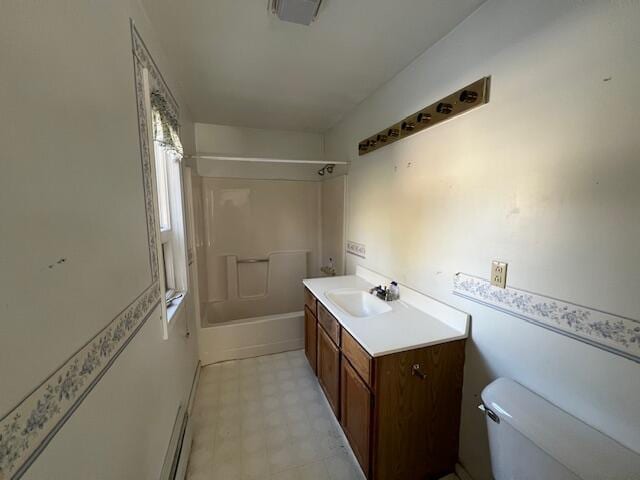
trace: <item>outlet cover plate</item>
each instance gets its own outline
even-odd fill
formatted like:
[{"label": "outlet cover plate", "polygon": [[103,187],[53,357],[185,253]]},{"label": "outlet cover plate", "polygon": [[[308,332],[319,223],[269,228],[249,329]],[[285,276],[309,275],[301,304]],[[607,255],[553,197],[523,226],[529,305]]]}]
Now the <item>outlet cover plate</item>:
[{"label": "outlet cover plate", "polygon": [[504,262],[496,261],[492,261],[491,270],[491,285],[501,288],[506,288],[506,284],[507,270],[508,264]]},{"label": "outlet cover plate", "polygon": [[349,253],[358,256],[362,258],[366,258],[366,249],[365,245],[360,243],[351,241],[347,241],[346,250]]}]

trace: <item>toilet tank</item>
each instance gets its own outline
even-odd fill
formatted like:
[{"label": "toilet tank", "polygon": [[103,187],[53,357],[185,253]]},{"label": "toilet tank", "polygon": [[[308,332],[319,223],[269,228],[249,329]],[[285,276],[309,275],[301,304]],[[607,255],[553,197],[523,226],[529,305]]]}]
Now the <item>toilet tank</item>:
[{"label": "toilet tank", "polygon": [[628,449],[602,433],[580,421],[514,381],[502,377],[486,387],[481,395],[486,412],[493,475],[496,480],[626,480],[640,479],[640,455]]}]

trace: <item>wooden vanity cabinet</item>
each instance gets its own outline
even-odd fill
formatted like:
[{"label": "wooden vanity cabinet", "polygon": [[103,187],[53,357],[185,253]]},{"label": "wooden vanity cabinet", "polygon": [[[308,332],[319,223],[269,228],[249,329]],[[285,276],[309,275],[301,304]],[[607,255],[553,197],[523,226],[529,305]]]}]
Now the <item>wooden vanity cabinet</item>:
[{"label": "wooden vanity cabinet", "polygon": [[305,354],[312,369],[317,376],[317,332],[318,328],[317,323],[317,300],[313,294],[305,287],[304,290],[304,320]]},{"label": "wooden vanity cabinet", "polygon": [[341,416],[340,423],[352,449],[365,475],[369,477],[371,434],[371,428],[373,401],[373,395],[346,357],[343,354],[341,372]]},{"label": "wooden vanity cabinet", "polygon": [[309,310],[312,314],[313,316],[317,318],[317,303],[318,303],[316,298],[305,286],[304,291],[304,299],[305,305]]},{"label": "wooden vanity cabinet", "polygon": [[350,362],[353,368],[360,376],[366,384],[367,386],[371,387],[373,382],[372,373],[373,375],[373,359],[348,332],[343,329],[341,336],[342,353]]},{"label": "wooden vanity cabinet", "polygon": [[430,479],[440,478],[453,471],[457,462],[465,344],[463,339],[374,358],[374,406],[372,415],[371,469],[366,478],[378,480]]},{"label": "wooden vanity cabinet", "polygon": [[319,382],[368,480],[423,480],[439,478],[453,472],[457,460],[465,344],[465,340],[458,340],[377,357],[373,357],[353,338],[312,294],[305,288],[305,351],[313,368],[314,351],[310,344],[312,337],[316,336],[315,362]]},{"label": "wooden vanity cabinet", "polygon": [[317,372],[318,380],[335,415],[339,420],[340,416],[340,351],[338,347],[320,324],[318,327],[317,352]]},{"label": "wooden vanity cabinet", "polygon": [[308,307],[305,304],[304,310],[305,332],[305,354],[310,365],[315,374],[317,375],[317,322],[316,318]]},{"label": "wooden vanity cabinet", "polygon": [[335,317],[322,305],[322,303],[318,302],[317,309],[318,314],[317,317],[318,324],[321,325],[332,340],[336,346],[340,346],[340,338],[341,328],[339,323]]}]

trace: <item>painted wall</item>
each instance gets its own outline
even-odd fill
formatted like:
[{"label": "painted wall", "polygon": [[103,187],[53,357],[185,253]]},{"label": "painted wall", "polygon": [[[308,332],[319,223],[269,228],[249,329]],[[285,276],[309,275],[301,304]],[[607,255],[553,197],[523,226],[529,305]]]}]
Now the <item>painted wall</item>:
[{"label": "painted wall", "polygon": [[324,180],[321,185],[321,233],[322,237],[321,242],[321,266],[330,266],[332,261],[337,275],[344,274],[345,258],[345,242],[344,237],[345,215],[345,206],[347,182],[347,176],[343,175]]},{"label": "painted wall", "polygon": [[314,133],[252,128],[210,124],[195,123],[195,135],[198,153],[212,153],[243,156],[258,156],[274,158],[282,158],[298,160],[322,160],[324,151],[324,140],[323,135]]},{"label": "painted wall", "polygon": [[[157,43],[144,12],[135,0],[92,2],[68,1],[51,3],[14,1],[4,2],[0,23],[0,105],[0,134],[2,174],[0,178],[0,221],[2,225],[2,248],[0,254],[0,302],[2,314],[0,325],[0,418],[10,411],[19,401],[105,326],[151,282],[147,241],[129,19],[133,19],[174,93],[178,94],[170,68]],[[197,362],[194,338],[185,338],[187,322],[194,323],[191,299],[173,322],[168,340],[163,340],[159,310],[153,314],[28,471],[24,478],[157,479],[161,468],[177,409],[188,393]],[[183,105],[183,141],[188,151],[194,152],[193,126]]]},{"label": "painted wall", "polygon": [[313,133],[250,128],[198,123],[195,125],[196,147],[198,153],[204,155],[213,153],[217,155],[236,157],[257,157],[261,159],[284,159],[297,161],[310,160],[320,163],[292,163],[220,160],[208,158],[201,158],[190,160],[199,175],[213,177],[267,179],[280,179],[310,181],[319,181],[347,173],[345,165],[336,165],[332,174],[318,175],[318,170],[324,166],[324,135]]},{"label": "painted wall", "polygon": [[[639,126],[640,30],[640,3],[623,1],[491,0],[362,104],[326,135],[326,158],[350,159],[347,239],[367,244],[367,260],[348,256],[347,271],[352,272],[358,262],[472,314],[472,335],[468,342],[459,458],[476,480],[491,478],[485,421],[476,408],[482,388],[498,376],[509,376],[635,451],[640,451],[640,419],[637,400],[640,394],[640,367],[631,361],[452,295],[452,275],[459,271],[488,278],[491,259],[509,261],[508,284],[640,320],[640,248],[640,197]],[[485,75],[492,75],[491,103],[476,111],[363,157],[357,157],[358,141],[447,94]]]}]

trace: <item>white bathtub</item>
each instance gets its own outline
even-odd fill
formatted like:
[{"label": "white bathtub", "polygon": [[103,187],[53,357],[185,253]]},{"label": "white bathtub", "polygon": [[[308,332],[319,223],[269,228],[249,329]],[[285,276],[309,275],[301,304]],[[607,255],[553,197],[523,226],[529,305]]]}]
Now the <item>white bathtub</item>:
[{"label": "white bathtub", "polygon": [[304,348],[304,311],[295,312],[256,317],[209,325],[205,324],[198,329],[198,339],[201,362],[205,365],[227,360],[246,358]]}]

